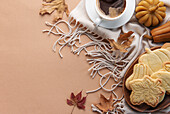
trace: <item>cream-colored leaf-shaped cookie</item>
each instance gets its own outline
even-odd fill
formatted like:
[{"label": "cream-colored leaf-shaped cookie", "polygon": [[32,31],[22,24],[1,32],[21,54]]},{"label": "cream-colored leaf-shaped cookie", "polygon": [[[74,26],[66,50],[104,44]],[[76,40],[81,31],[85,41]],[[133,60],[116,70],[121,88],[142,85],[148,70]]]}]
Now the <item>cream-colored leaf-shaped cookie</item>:
[{"label": "cream-colored leaf-shaped cookie", "polygon": [[130,86],[132,89],[132,91],[130,96],[130,100],[133,105],[139,105],[143,103],[145,103],[153,107],[156,107],[162,98],[165,94],[165,90],[160,86],[161,84],[161,80],[159,79],[154,79],[146,75],[141,79],[137,79],[133,80],[130,82]]}]

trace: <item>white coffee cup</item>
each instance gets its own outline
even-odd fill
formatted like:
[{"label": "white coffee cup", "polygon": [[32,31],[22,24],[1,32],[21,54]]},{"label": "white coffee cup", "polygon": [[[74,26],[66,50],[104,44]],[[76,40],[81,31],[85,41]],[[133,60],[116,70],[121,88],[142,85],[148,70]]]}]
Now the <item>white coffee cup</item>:
[{"label": "white coffee cup", "polygon": [[99,0],[94,0],[96,1],[95,8],[96,11],[99,16],[98,19],[97,17],[94,23],[94,24],[97,28],[103,20],[108,21],[112,21],[117,20],[121,17],[123,16],[127,9],[126,5],[128,4],[129,0],[125,0],[126,4],[125,5],[124,11],[119,15],[115,17],[110,17],[104,14],[101,10],[99,6],[101,6],[99,4]]}]

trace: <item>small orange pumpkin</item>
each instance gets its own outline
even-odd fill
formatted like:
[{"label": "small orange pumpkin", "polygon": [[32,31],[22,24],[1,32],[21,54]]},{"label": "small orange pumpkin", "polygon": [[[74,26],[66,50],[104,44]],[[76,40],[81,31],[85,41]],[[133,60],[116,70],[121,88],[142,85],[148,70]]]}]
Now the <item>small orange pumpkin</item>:
[{"label": "small orange pumpkin", "polygon": [[152,26],[156,26],[157,25],[161,22],[162,22],[166,15],[165,10],[166,12],[166,7],[165,7],[163,2],[158,0],[142,0],[138,5],[136,8],[136,18],[138,19],[139,23],[143,24],[148,27]]}]

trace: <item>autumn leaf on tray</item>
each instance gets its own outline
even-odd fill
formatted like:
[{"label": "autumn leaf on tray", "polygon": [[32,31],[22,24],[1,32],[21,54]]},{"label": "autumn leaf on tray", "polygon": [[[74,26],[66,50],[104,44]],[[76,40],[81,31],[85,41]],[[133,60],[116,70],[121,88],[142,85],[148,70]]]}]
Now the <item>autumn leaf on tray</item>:
[{"label": "autumn leaf on tray", "polygon": [[103,112],[105,113],[108,112],[112,111],[114,109],[113,104],[113,99],[111,94],[109,99],[106,99],[101,93],[100,95],[100,103],[95,105],[95,106]]},{"label": "autumn leaf on tray", "polygon": [[70,98],[71,99],[67,99],[67,104],[71,106],[74,106],[72,112],[73,112],[75,106],[76,106],[80,109],[85,109],[85,106],[84,105],[86,101],[86,97],[83,97],[82,99],[82,91],[80,92],[76,95],[73,94],[75,93],[71,93]]},{"label": "autumn leaf on tray", "polygon": [[56,9],[56,14],[54,20],[52,21],[56,21],[55,22],[62,18],[64,13],[65,12],[68,17],[69,13],[68,6],[69,5],[65,4],[65,0],[44,0],[45,3],[42,4],[43,7],[41,8],[39,13],[41,14],[39,15],[49,14],[53,13]]},{"label": "autumn leaf on tray", "polygon": [[111,51],[120,50],[120,52],[127,52],[127,50],[126,49],[130,47],[131,44],[134,39],[134,36],[130,36],[134,33],[131,31],[130,31],[127,33],[121,34],[118,39],[116,43],[114,39],[109,39],[109,42],[112,48]]}]

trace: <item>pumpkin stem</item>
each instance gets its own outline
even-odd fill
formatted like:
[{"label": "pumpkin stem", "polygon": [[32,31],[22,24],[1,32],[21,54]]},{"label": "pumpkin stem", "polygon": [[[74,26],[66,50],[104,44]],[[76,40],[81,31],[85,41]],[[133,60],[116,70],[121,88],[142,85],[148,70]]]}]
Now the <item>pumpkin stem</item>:
[{"label": "pumpkin stem", "polygon": [[150,12],[155,12],[155,11],[158,7],[159,6],[154,6],[150,8],[149,9]]},{"label": "pumpkin stem", "polygon": [[145,49],[147,53],[151,53],[151,50],[149,48],[145,48]]},{"label": "pumpkin stem", "polygon": [[148,35],[144,35],[144,39],[145,38],[152,40],[153,38],[153,37]]}]

